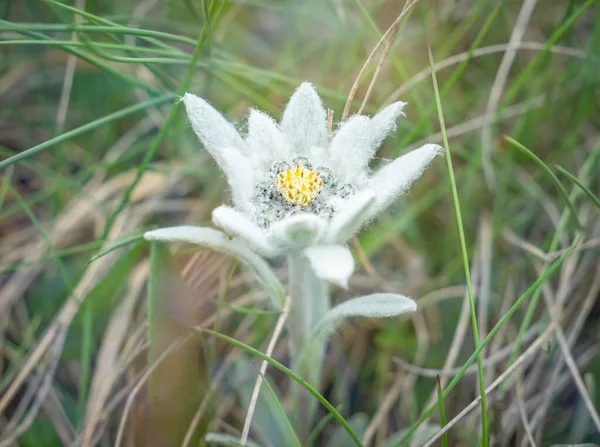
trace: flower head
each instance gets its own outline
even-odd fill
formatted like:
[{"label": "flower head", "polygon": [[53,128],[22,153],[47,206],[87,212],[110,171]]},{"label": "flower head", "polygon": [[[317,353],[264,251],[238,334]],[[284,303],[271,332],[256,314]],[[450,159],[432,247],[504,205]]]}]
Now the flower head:
[{"label": "flower head", "polygon": [[[183,99],[190,122],[200,141],[213,157],[226,176],[230,187],[233,207],[221,206],[213,211],[213,222],[231,236],[238,238],[260,255],[268,258],[290,253],[301,253],[308,258],[319,277],[319,269],[326,280],[344,285],[353,269],[352,256],[342,244],[385,209],[400,195],[406,193],[411,185],[441,151],[438,145],[429,144],[398,158],[372,174],[368,165],[384,139],[396,130],[396,121],[406,103],[396,102],[372,117],[356,115],[341,123],[332,136],[328,134],[326,112],[314,86],[303,82],[292,96],[279,123],[263,112],[252,109],[249,114],[247,134],[243,135],[206,101],[187,92]],[[169,232],[164,229],[146,233],[146,239],[176,239],[176,227]],[[333,267],[324,262],[339,264]]]}]

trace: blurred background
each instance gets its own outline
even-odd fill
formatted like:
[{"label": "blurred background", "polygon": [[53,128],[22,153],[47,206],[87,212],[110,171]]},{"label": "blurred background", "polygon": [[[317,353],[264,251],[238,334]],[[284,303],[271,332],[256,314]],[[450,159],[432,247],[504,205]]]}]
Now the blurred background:
[{"label": "blurred background", "polygon": [[[442,142],[427,47],[430,42],[460,201],[481,340],[496,328],[483,352],[487,386],[503,374],[501,385],[488,395],[491,445],[507,446],[600,443],[599,289],[600,91],[600,6],[595,0],[419,0],[365,66],[366,59],[402,11],[403,3],[391,0],[120,0],[5,0],[0,5],[0,253],[0,446],[127,445],[205,445],[207,432],[239,437],[259,364],[240,349],[189,330],[203,324],[264,351],[277,318],[266,296],[246,271],[224,255],[183,246],[162,254],[161,269],[150,269],[148,246],[138,236],[151,227],[184,223],[210,226],[210,210],[229,199],[226,181],[191,130],[177,96],[187,90],[205,98],[243,129],[246,111],[254,106],[278,118],[295,87],[305,80],[313,82],[337,121],[362,67],[366,67],[349,112],[356,113],[368,93],[364,113],[371,114],[395,100],[407,101],[406,116],[378,153],[379,159],[391,159],[426,142]],[[353,245],[358,269],[348,291],[335,291],[335,302],[364,293],[392,291],[416,298],[420,309],[413,315],[381,322],[363,319],[345,323],[331,341],[319,388],[368,445],[393,447],[436,398],[436,377],[444,388],[458,372],[460,380],[443,402],[449,422],[478,397],[476,366],[459,371],[475,349],[447,163],[440,157],[397,205],[360,235]],[[259,445],[287,446],[282,413],[293,404],[262,389],[251,436]],[[478,407],[458,418],[449,432],[449,446],[477,446],[481,415]],[[340,446],[353,445],[323,408],[307,445]],[[411,445],[421,445],[441,428],[437,410],[410,439]],[[270,367],[267,377],[275,390],[289,388],[289,378]],[[148,291],[159,276],[161,286],[154,306],[148,306]],[[129,243],[86,265],[89,258],[123,241]],[[273,357],[287,365],[286,343],[279,343]]]}]

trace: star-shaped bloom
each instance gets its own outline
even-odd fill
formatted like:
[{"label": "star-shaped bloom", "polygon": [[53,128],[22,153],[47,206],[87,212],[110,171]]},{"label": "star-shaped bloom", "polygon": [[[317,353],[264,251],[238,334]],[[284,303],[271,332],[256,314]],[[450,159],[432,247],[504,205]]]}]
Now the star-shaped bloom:
[{"label": "star-shaped bloom", "polygon": [[[292,96],[279,123],[263,112],[251,109],[248,118],[247,133],[243,135],[205,100],[189,93],[184,94],[183,101],[194,132],[225,174],[231,190],[232,206],[223,205],[213,210],[212,221],[226,233],[263,258],[292,254],[306,257],[318,278],[346,287],[354,266],[352,255],[344,244],[363,227],[394,202],[397,197],[407,192],[414,181],[419,178],[430,163],[442,151],[438,145],[428,144],[396,159],[372,174],[368,165],[383,140],[396,130],[396,119],[401,115],[405,103],[399,102],[390,105],[372,117],[356,115],[341,123],[331,137],[328,132],[327,113],[314,87],[309,83],[302,83]],[[205,228],[184,226],[151,230],[144,235],[147,240],[181,241],[205,244]]]}]

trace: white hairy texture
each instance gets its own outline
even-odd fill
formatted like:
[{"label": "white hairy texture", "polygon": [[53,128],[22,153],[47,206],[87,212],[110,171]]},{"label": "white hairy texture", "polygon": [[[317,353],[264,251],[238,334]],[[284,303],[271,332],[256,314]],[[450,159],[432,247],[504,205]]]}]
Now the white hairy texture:
[{"label": "white hairy texture", "polygon": [[348,281],[354,270],[354,261],[351,253],[348,248],[340,245],[319,245],[306,248],[303,252],[304,256],[308,259],[315,274],[318,278],[346,289],[348,286]]},{"label": "white hairy texture", "polygon": [[281,247],[286,251],[299,251],[306,247],[317,243],[322,237],[328,223],[323,219],[313,214],[301,213],[286,218],[276,223],[271,227],[270,232],[272,240],[275,244]]},{"label": "white hairy texture", "polygon": [[345,319],[356,317],[381,318],[388,318],[408,313],[413,312],[417,309],[417,305],[415,301],[403,295],[386,293],[378,293],[359,297],[348,300],[328,311],[315,326],[306,345],[298,361],[299,365],[304,368],[309,367],[311,359],[310,354],[313,348],[326,341],[330,334],[332,334]]},{"label": "white hairy texture", "polygon": [[325,234],[324,240],[329,243],[344,243],[354,235],[358,231],[357,224],[360,220],[360,216],[364,214],[365,210],[375,201],[375,193],[369,189],[365,189],[352,197],[351,200],[347,200],[338,212],[332,218]]},{"label": "white hairy texture", "polygon": [[291,156],[291,150],[287,141],[276,122],[268,115],[258,110],[252,109],[249,114],[248,119],[248,129],[247,142],[250,153],[253,159],[257,161],[257,167],[268,170],[273,162],[279,160],[288,160]]},{"label": "white hairy texture", "polygon": [[193,94],[187,93],[183,96],[183,100],[190,123],[199,140],[223,170],[224,164],[224,157],[221,151],[226,148],[232,148],[244,153],[245,143],[233,125],[229,122],[205,100]]},{"label": "white hairy texture", "polygon": [[333,137],[330,148],[331,166],[338,175],[341,182],[346,183],[350,182],[365,168],[372,156],[376,148],[372,144],[373,139],[370,130],[371,124],[370,120],[367,116],[359,115],[355,115],[341,125]]},{"label": "white hairy texture", "polygon": [[253,222],[244,214],[230,207],[225,206],[221,206],[213,210],[212,215],[213,222],[231,236],[239,238],[252,249],[262,256],[268,258],[275,257],[279,253],[276,246],[270,242],[267,232]]},{"label": "white hairy texture", "polygon": [[370,184],[370,188],[375,192],[376,198],[374,202],[371,206],[361,218],[362,223],[366,223],[387,208],[401,195],[407,193],[412,183],[422,175],[424,171],[434,158],[443,153],[442,148],[434,144],[428,144],[396,159],[376,172],[371,179]]},{"label": "white hairy texture", "polygon": [[[396,131],[396,119],[402,115],[405,103],[397,102],[388,106],[371,118],[357,114],[341,124],[332,139],[328,137],[327,113],[314,87],[306,82],[299,86],[290,99],[279,124],[265,113],[253,109],[248,114],[248,133],[243,139],[233,125],[203,99],[188,93],[183,98],[190,122],[200,141],[215,159],[226,176],[230,185],[233,207],[220,207],[213,211],[213,221],[227,233],[253,251],[266,258],[302,252],[319,278],[345,287],[354,267],[353,259],[347,248],[337,245],[345,242],[392,203],[398,196],[405,193],[442,149],[436,145],[427,145],[397,159],[371,175],[367,165],[385,138]],[[325,181],[317,199],[307,208],[296,207],[284,202],[276,189],[275,176],[298,157],[308,159],[299,162],[321,170]],[[181,227],[173,233],[148,233],[150,238],[158,236],[177,240],[193,237],[199,233]]]},{"label": "white hairy texture", "polygon": [[387,318],[407,313],[416,311],[417,305],[415,301],[403,295],[387,293],[379,293],[355,298],[346,301],[330,310],[317,326],[333,329],[338,324],[345,319],[353,317]]},{"label": "white hairy texture", "polygon": [[254,164],[252,159],[242,154],[234,148],[225,148],[221,150],[224,161],[221,167],[226,176],[230,188],[233,203],[239,208],[245,211],[249,211],[250,201],[253,196],[256,182]]},{"label": "white hairy texture", "polygon": [[396,102],[388,106],[371,118],[371,128],[372,142],[374,147],[377,148],[383,143],[384,139],[396,131],[396,123],[399,116],[404,116],[403,109],[407,103],[403,102]]},{"label": "white hairy texture", "polygon": [[281,120],[281,128],[284,133],[294,145],[298,156],[308,156],[312,146],[323,147],[327,144],[327,115],[320,98],[313,86],[306,82],[301,84],[292,96],[286,107]]}]

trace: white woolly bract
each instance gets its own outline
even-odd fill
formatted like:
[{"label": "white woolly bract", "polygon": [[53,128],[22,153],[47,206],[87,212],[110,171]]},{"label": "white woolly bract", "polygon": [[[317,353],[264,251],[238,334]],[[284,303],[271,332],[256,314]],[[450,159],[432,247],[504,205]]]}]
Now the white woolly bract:
[{"label": "white woolly bract", "polygon": [[285,250],[294,251],[298,251],[309,246],[317,244],[322,238],[323,234],[327,227],[327,222],[317,216],[311,214],[301,213],[284,219],[274,224],[270,230],[271,239]]},{"label": "white woolly bract", "polygon": [[317,331],[329,333],[335,330],[336,326],[340,324],[345,319],[353,317],[387,318],[407,313],[416,311],[417,305],[415,301],[403,295],[386,293],[379,293],[360,297],[348,300],[331,309],[323,318],[317,326]]},{"label": "white woolly bract", "polygon": [[240,238],[252,249],[262,256],[268,258],[275,257],[278,253],[277,248],[270,240],[266,231],[258,226],[242,213],[230,207],[225,206],[221,206],[213,210],[212,217],[213,222],[231,236]]},{"label": "white woolly bract", "polygon": [[308,260],[316,276],[320,279],[334,284],[344,288],[348,288],[348,281],[354,270],[354,261],[351,253],[346,247],[339,245],[320,245],[305,249],[303,253]]},{"label": "white woolly bract", "polygon": [[215,250],[232,256],[244,263],[254,274],[257,280],[269,294],[274,305],[280,310],[283,306],[285,292],[282,285],[264,259],[249,248],[244,244],[231,240],[222,232],[209,228],[194,226],[176,226],[174,227],[167,227],[149,231],[144,234],[144,239],[148,241],[165,242],[182,242],[195,244]]},{"label": "white woolly bract", "polygon": [[320,98],[316,91],[310,83],[305,82],[299,86],[292,96],[283,114],[281,122],[281,129],[295,146],[298,156],[305,156],[309,155],[309,150],[311,146],[322,147],[327,144],[327,115]]},{"label": "white woolly bract", "polygon": [[[341,123],[332,137],[328,136],[326,110],[313,85],[305,82],[298,87],[285,108],[280,124],[262,111],[250,110],[248,117],[247,135],[241,136],[232,124],[203,99],[189,93],[182,98],[193,130],[224,172],[230,185],[233,207],[218,207],[213,214],[213,222],[231,236],[263,257],[273,257],[302,251],[321,278],[344,287],[354,267],[349,252],[340,246],[408,190],[412,184],[441,151],[438,145],[426,145],[395,160],[371,175],[368,164],[385,138],[395,131],[397,118],[403,114],[404,102],[393,103],[372,117],[356,115]],[[294,201],[284,194],[298,194],[293,182],[276,184],[279,175],[300,165],[304,172],[314,171],[322,183],[316,193],[311,193],[310,202]],[[321,251],[312,248],[332,246]]]}]

